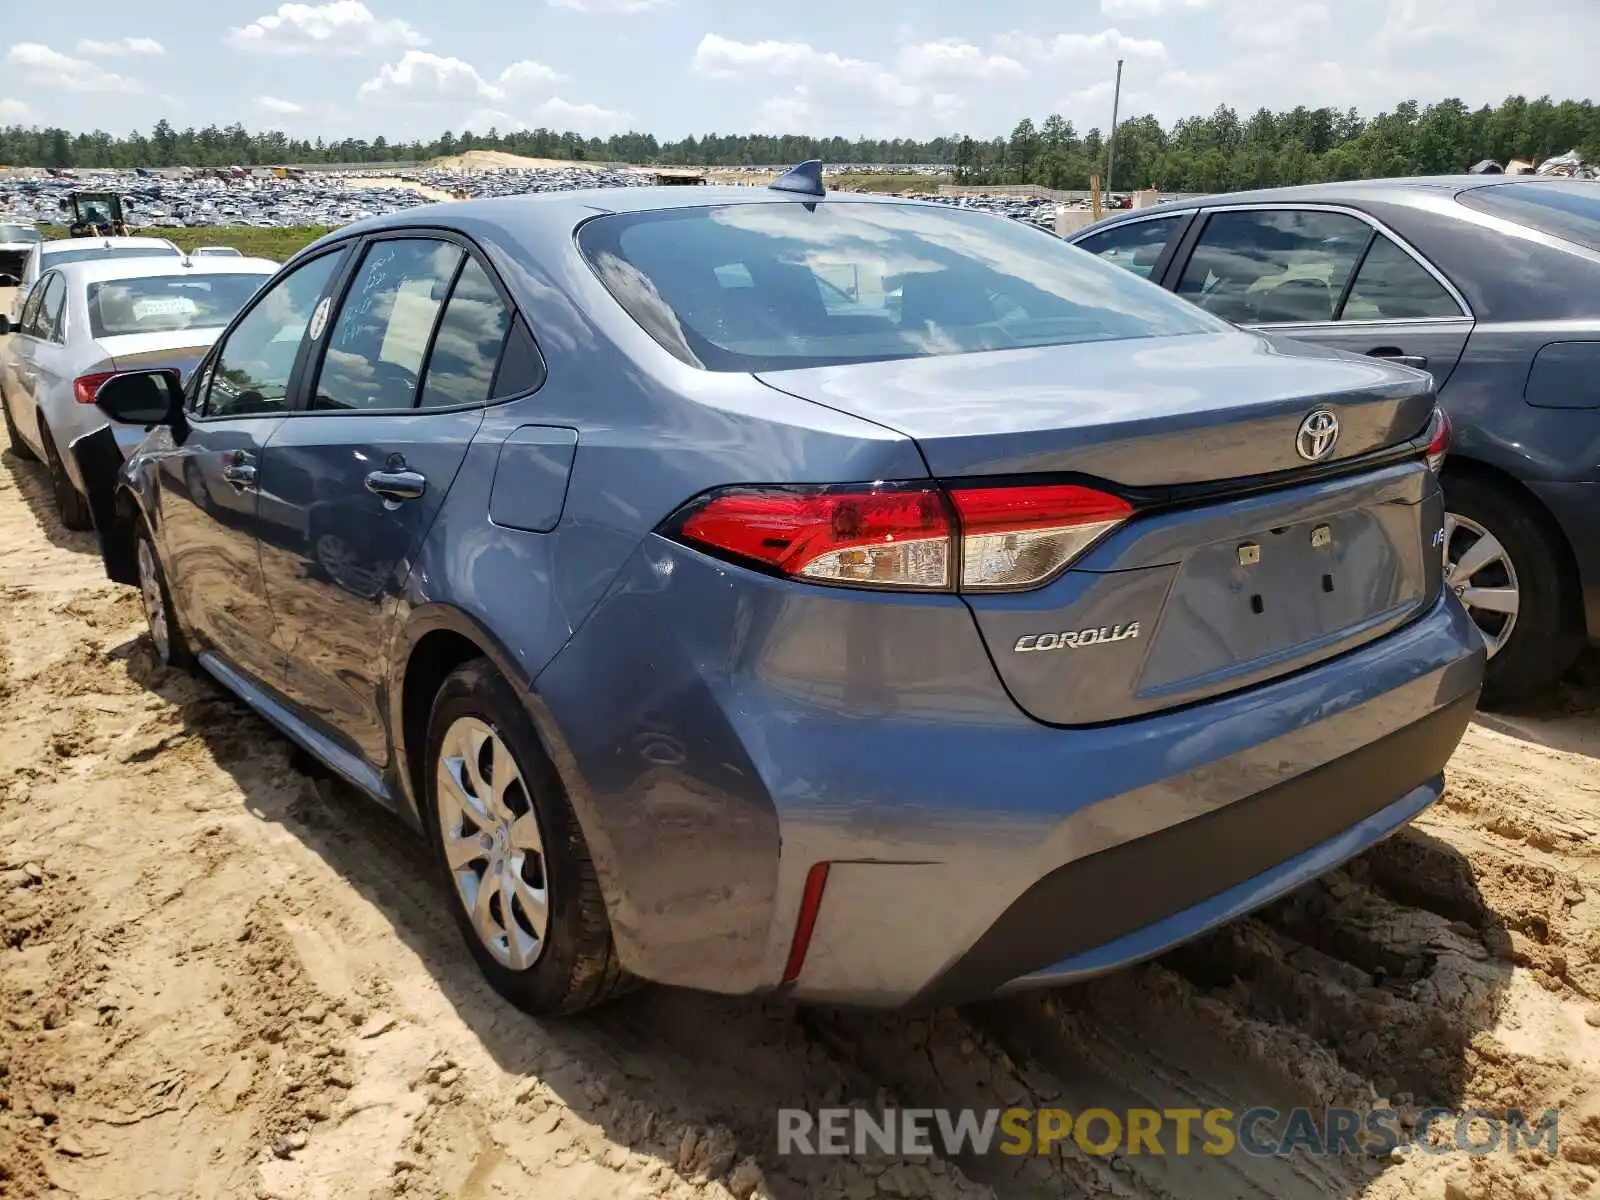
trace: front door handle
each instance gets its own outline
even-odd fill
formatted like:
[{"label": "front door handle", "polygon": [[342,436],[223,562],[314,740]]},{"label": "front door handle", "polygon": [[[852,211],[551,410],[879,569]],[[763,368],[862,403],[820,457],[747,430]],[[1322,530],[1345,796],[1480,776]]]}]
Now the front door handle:
[{"label": "front door handle", "polygon": [[419,498],[424,495],[426,487],[426,477],[415,471],[405,468],[390,470],[374,470],[365,477],[365,486],[370,492],[389,501],[396,501]]},{"label": "front door handle", "polygon": [[1428,360],[1426,356],[1405,354],[1399,348],[1383,347],[1368,352],[1368,356],[1380,358],[1420,370],[1426,370]]},{"label": "front door handle", "polygon": [[254,464],[250,455],[243,452],[234,452],[226,458],[221,473],[223,478],[237,490],[241,491],[255,486],[257,478],[257,468]]}]

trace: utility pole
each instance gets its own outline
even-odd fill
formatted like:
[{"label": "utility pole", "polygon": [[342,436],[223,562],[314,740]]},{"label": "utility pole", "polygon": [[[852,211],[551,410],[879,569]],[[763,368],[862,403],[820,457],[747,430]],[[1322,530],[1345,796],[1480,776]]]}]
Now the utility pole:
[{"label": "utility pole", "polygon": [[1105,191],[1109,203],[1113,182],[1114,155],[1120,97],[1120,85],[1124,60],[1118,60],[1117,65],[1112,118],[1108,150]]}]

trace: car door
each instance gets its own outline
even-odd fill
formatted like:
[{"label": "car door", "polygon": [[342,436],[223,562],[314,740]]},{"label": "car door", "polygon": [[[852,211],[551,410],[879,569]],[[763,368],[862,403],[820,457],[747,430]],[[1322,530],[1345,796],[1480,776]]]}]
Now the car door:
[{"label": "car door", "polygon": [[9,338],[3,378],[0,382],[13,421],[23,439],[36,454],[42,454],[32,396],[32,384],[34,373],[35,346],[38,335],[38,315],[45,294],[36,288],[23,307],[15,333]]},{"label": "car door", "polygon": [[51,345],[64,316],[66,286],[59,272],[49,272],[40,278],[36,289],[37,305],[31,306],[31,319],[24,324],[17,362],[18,401],[14,418],[22,429],[31,434],[42,456],[44,421],[40,403],[53,377]]},{"label": "car door", "polygon": [[202,644],[254,679],[276,689],[283,681],[283,652],[274,639],[275,624],[267,597],[257,543],[263,455],[274,433],[283,423],[296,370],[321,329],[313,319],[336,279],[348,249],[341,247],[294,267],[252,299],[190,381],[186,429],[158,451],[159,535],[174,603]]},{"label": "car door", "polygon": [[1118,265],[1143,278],[1160,280],[1175,248],[1194,217],[1192,210],[1131,218],[1097,231],[1089,231],[1073,239],[1074,244],[1113,264]]},{"label": "car door", "polygon": [[380,705],[385,668],[381,655],[385,620],[479,427],[510,318],[510,308],[470,246],[449,235],[408,231],[368,241],[337,306],[318,364],[309,364],[298,412],[284,423],[268,455],[262,486],[280,507],[264,525],[262,549],[268,595],[288,649],[286,694],[302,711],[381,771],[387,764],[388,744]]},{"label": "car door", "polygon": [[73,371],[66,344],[68,314],[66,278],[58,269],[40,278],[41,300],[35,324],[35,334],[30,340],[31,361],[26,395],[41,432],[48,424],[58,453],[64,454],[74,431],[68,419],[74,415],[64,410],[63,406],[75,403],[72,392]]},{"label": "car door", "polygon": [[1474,323],[1464,301],[1443,276],[1414,251],[1362,213],[1344,209],[1276,206],[1209,211],[1187,258],[1169,268],[1168,281],[1178,294],[1237,324],[1429,370],[1441,389],[1459,360]]}]

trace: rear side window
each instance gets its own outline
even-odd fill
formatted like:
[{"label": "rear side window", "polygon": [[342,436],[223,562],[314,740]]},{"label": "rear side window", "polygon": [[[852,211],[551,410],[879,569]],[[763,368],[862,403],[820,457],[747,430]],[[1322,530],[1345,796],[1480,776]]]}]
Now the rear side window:
[{"label": "rear side window", "polygon": [[1451,318],[1463,316],[1460,306],[1440,282],[1410,255],[1389,238],[1379,235],[1374,240],[1358,271],[1340,317],[1343,321]]},{"label": "rear side window", "polygon": [[66,292],[65,284],[60,274],[51,274],[44,279],[42,299],[36,316],[34,333],[40,340],[60,340],[63,333]]},{"label": "rear side window", "polygon": [[1491,185],[1462,192],[1457,198],[1462,205],[1480,212],[1510,220],[1533,230],[1569,241],[1600,252],[1600,187],[1591,182],[1576,183],[1551,181]]},{"label": "rear side window", "polygon": [[1161,290],[1054,237],[1003,218],[931,205],[833,200],[818,202],[761,202],[607,215],[588,221],[578,232],[579,247],[615,300],[662,346],[690,365],[713,371],[760,371],[993,350],[1211,332],[1226,328]]},{"label": "rear side window", "polygon": [[415,406],[420,375],[437,319],[464,254],[454,243],[422,238],[380,240],[369,247],[350,284],[333,325],[311,405],[312,409],[408,409]]},{"label": "rear side window", "polygon": [[1273,209],[1211,213],[1180,280],[1178,294],[1226,320],[1241,324],[1329,322],[1372,232],[1369,225],[1351,215],[1313,210]]},{"label": "rear side window", "polygon": [[1183,214],[1168,217],[1128,222],[1078,240],[1073,244],[1142,278],[1149,278],[1167,244],[1184,220]]},{"label": "rear side window", "polygon": [[485,271],[476,261],[468,259],[451,292],[435,336],[419,401],[420,407],[440,407],[482,403],[487,401],[509,324],[509,313]]}]

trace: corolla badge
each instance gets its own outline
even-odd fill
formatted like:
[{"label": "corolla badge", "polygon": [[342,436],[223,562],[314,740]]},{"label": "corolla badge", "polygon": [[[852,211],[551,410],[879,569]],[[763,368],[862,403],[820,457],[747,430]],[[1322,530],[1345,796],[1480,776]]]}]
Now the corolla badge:
[{"label": "corolla badge", "polygon": [[1025,652],[1075,649],[1135,638],[1140,635],[1140,621],[1134,621],[1124,625],[1105,626],[1081,630],[1021,635],[1013,646],[1014,652]]},{"label": "corolla badge", "polygon": [[1339,435],[1340,425],[1335,413],[1327,409],[1316,409],[1309,413],[1300,423],[1296,436],[1295,443],[1297,452],[1303,459],[1314,462],[1324,460],[1333,452]]}]

